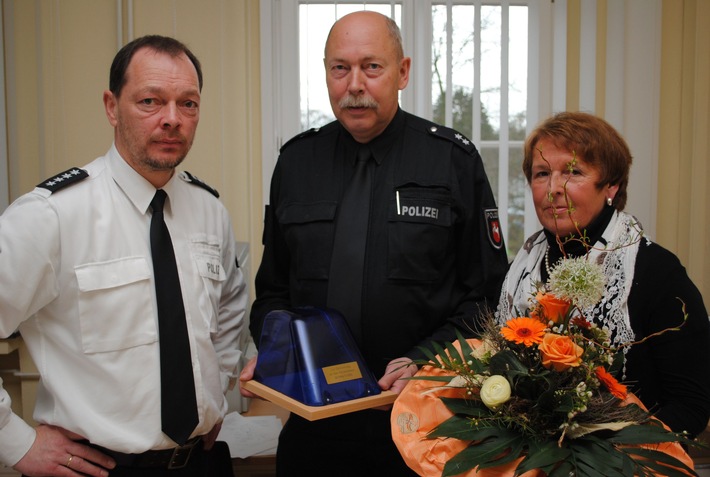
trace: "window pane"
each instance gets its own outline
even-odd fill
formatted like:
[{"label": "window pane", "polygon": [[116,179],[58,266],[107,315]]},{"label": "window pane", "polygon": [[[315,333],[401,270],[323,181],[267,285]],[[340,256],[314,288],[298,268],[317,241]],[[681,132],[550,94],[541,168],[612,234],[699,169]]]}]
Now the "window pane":
[{"label": "window pane", "polygon": [[[495,197],[498,198],[499,194],[498,186],[499,182],[497,178],[499,174],[499,159],[500,151],[498,142],[486,141],[482,141],[478,146],[479,152],[483,160],[485,170],[490,182]],[[503,213],[501,210],[499,213]]]},{"label": "window pane", "polygon": [[509,13],[510,17],[509,40],[509,106],[510,140],[524,140],[525,136],[526,123],[528,66],[528,7],[512,6]]},{"label": "window pane", "polygon": [[525,192],[527,188],[526,180],[522,172],[523,150],[523,146],[521,142],[511,142],[509,149],[509,167],[508,212],[508,220],[507,243],[508,255],[512,258],[522,245],[525,239],[524,234],[524,230]]},{"label": "window pane", "polygon": [[[486,140],[499,140],[500,108],[501,48],[501,8],[497,6],[483,6],[481,10],[481,100],[482,105],[480,121],[482,125],[481,132],[481,139]],[[491,124],[491,127],[482,126]]]},{"label": "window pane", "polygon": [[[473,102],[475,71],[474,55],[475,57],[474,32],[475,8],[470,5],[458,5],[452,7],[451,44],[450,52],[448,46],[447,21],[448,13],[446,5],[436,5],[432,7],[434,39],[432,45],[432,102],[434,114],[434,121],[452,127],[471,138],[477,137],[474,127],[478,128],[478,121],[473,120]],[[447,106],[449,70],[451,74],[452,99]],[[447,116],[447,109],[451,110]]]},{"label": "window pane", "polygon": [[524,211],[525,193],[528,186],[522,170],[523,150],[523,143],[526,133],[527,85],[528,74],[527,70],[528,32],[528,7],[511,6],[509,12],[509,59],[508,63],[509,75],[509,84],[508,88],[509,102],[508,108],[509,130],[508,211],[507,244],[509,256],[513,257],[520,248],[525,240],[524,231]]}]

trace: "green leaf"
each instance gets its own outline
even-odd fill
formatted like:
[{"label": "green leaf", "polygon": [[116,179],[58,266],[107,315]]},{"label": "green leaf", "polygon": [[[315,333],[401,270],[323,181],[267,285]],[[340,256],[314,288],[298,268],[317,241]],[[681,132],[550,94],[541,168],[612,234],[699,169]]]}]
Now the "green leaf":
[{"label": "green leaf", "polygon": [[655,420],[645,424],[631,425],[613,433],[608,440],[615,444],[632,445],[668,442],[684,442],[689,440],[684,436],[674,433],[655,423]]},{"label": "green leaf", "polygon": [[[479,466],[483,468],[497,466],[519,457],[523,449],[522,445],[520,445],[521,437],[515,433],[502,429],[497,429],[499,435],[487,439],[468,446],[458,454],[447,461],[443,470],[442,477],[453,476],[460,474]],[[517,449],[517,453],[511,458],[512,453],[511,449]]]},{"label": "green leaf", "polygon": [[600,467],[583,462],[577,462],[575,469],[575,477],[628,477],[617,473],[613,473],[605,466]]},{"label": "green leaf", "polygon": [[571,455],[570,449],[563,447],[558,447],[555,442],[549,441],[537,446],[531,447],[527,455],[517,467],[516,472],[521,473],[536,469],[542,469],[547,473],[556,466],[558,462],[565,461],[569,459]]},{"label": "green leaf", "polygon": [[442,364],[449,369],[451,369],[451,361],[444,349],[441,345],[435,342],[432,342],[432,346]]},{"label": "green leaf", "polygon": [[427,438],[431,439],[439,437],[447,437],[470,441],[479,440],[489,436],[485,433],[481,434],[482,429],[474,428],[470,418],[459,415],[454,415],[434,428],[427,434]]},{"label": "green leaf", "polygon": [[638,456],[642,459],[634,459],[639,466],[648,467],[660,475],[669,476],[687,476],[688,474],[678,469],[683,469],[690,472],[692,470],[682,462],[669,454],[656,450],[638,447],[625,447],[618,450],[632,456]]},{"label": "green leaf", "polygon": [[485,417],[490,416],[490,412],[486,406],[482,402],[469,399],[450,398],[442,397],[441,400],[452,413],[476,417]]},{"label": "green leaf", "polygon": [[429,361],[429,364],[431,364],[438,367],[441,366],[441,363],[433,352],[427,348],[421,346],[417,346],[417,347],[425,356]]},{"label": "green leaf", "polygon": [[491,357],[490,363],[489,367],[490,367],[491,374],[509,375],[519,375],[528,376],[529,372],[526,366],[522,364],[513,351],[509,350],[502,350]]},{"label": "green leaf", "polygon": [[472,357],[466,362],[469,363],[470,369],[473,374],[482,374],[488,370],[487,366],[480,360],[476,358]]},{"label": "green leaf", "polygon": [[466,359],[472,356],[473,352],[472,348],[469,344],[466,339],[458,329],[456,329],[456,333],[459,344],[461,348],[461,352],[462,356]]},{"label": "green leaf", "polygon": [[463,363],[463,359],[457,348],[456,348],[452,343],[448,342],[444,344],[452,362],[461,364]]},{"label": "green leaf", "polygon": [[404,380],[414,380],[429,381],[440,382],[448,384],[455,376],[454,375],[444,376],[425,376],[415,376],[403,378],[398,378]]},{"label": "green leaf", "polygon": [[503,455],[495,460],[488,463],[483,463],[478,467],[482,469],[490,467],[502,466],[518,459],[524,455],[525,448],[525,440],[522,436],[518,436],[509,442],[509,447]]},{"label": "green leaf", "polygon": [[559,465],[551,469],[540,469],[546,473],[548,477],[568,477],[575,474],[575,467],[573,463],[569,461],[564,461],[559,463]]},{"label": "green leaf", "polygon": [[626,477],[621,471],[624,467],[624,460],[626,456],[618,451],[612,444],[605,440],[592,436],[575,440],[570,445],[574,462],[582,474],[592,472],[599,472],[606,477]]}]

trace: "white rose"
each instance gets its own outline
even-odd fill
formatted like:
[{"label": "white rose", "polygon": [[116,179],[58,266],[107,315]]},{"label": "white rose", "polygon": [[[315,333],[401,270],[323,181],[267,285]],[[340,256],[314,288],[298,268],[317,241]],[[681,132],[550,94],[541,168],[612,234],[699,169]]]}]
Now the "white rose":
[{"label": "white rose", "polygon": [[505,377],[498,375],[494,375],[486,379],[481,388],[480,393],[480,397],[482,401],[489,409],[493,410],[510,399],[511,389],[509,382]]}]

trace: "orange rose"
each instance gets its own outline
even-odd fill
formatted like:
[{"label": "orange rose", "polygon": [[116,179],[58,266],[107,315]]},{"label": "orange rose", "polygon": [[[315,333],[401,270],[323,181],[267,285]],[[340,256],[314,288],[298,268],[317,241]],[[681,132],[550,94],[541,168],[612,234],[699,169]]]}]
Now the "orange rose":
[{"label": "orange rose", "polygon": [[539,345],[539,349],[542,355],[542,364],[547,368],[559,372],[564,371],[571,367],[576,367],[580,365],[582,360],[581,357],[584,351],[581,347],[576,344],[572,339],[567,336],[558,335],[553,333],[547,333],[543,338],[543,342]]},{"label": "orange rose", "polygon": [[556,324],[563,322],[567,314],[571,304],[569,301],[560,299],[550,293],[546,293],[538,292],[536,296],[536,300],[539,306],[536,311],[535,316],[542,321],[546,323],[550,321],[554,322]]},{"label": "orange rose", "polygon": [[622,400],[626,398],[628,393],[627,387],[616,380],[607,370],[602,367],[597,367],[595,370],[595,375],[610,392],[614,396]]}]

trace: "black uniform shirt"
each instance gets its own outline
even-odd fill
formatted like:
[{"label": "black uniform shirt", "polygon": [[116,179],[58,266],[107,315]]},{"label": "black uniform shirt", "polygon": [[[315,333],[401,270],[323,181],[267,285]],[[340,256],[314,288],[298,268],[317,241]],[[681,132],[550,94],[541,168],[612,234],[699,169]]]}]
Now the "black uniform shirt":
[{"label": "black uniform shirt", "polygon": [[[387,129],[369,144],[376,162],[363,283],[362,332],[361,349],[370,368],[379,379],[389,361],[402,356],[422,357],[417,345],[430,347],[432,341],[454,341],[456,327],[471,336],[481,310],[495,307],[507,265],[504,245],[494,229],[498,226],[496,205],[480,156],[472,143],[456,132],[399,110]],[[270,202],[265,215],[264,254],[256,279],[257,298],[252,308],[251,331],[258,342],[264,317],[271,310],[307,305],[326,306],[329,270],[338,205],[345,187],[353,172],[357,143],[337,121],[319,129],[303,133],[283,146],[272,180]]]}]

